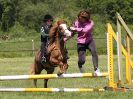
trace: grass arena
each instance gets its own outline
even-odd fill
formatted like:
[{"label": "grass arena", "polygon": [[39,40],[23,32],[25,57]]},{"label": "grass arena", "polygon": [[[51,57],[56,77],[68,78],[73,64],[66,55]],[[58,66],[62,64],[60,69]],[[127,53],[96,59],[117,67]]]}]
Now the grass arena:
[{"label": "grass arena", "polygon": [[[24,95],[28,95],[29,94],[29,99],[32,95],[36,97],[36,99],[41,97],[39,92],[73,92],[71,93],[63,93],[64,98],[71,98],[76,99],[86,97],[94,97],[91,99],[100,98],[111,99],[115,97],[115,99],[132,99],[133,94],[132,89],[132,74],[131,70],[133,66],[132,57],[133,57],[130,53],[130,45],[129,40],[133,40],[133,36],[127,28],[124,22],[120,16],[118,13],[118,19],[120,23],[118,21],[118,28],[122,23],[128,34],[127,39],[127,48],[125,49],[122,44],[118,41],[122,38],[118,35],[116,35],[112,28],[110,24],[107,24],[107,55],[99,55],[99,67],[101,71],[101,75],[97,76],[93,76],[93,68],[92,63],[91,56],[87,56],[87,60],[88,60],[84,66],[85,72],[84,74],[78,73],[79,72],[77,66],[77,56],[74,55],[70,57],[69,62],[68,60],[69,67],[67,73],[60,76],[57,75],[58,68],[57,67],[54,73],[56,74],[44,75],[28,75],[29,68],[34,59],[33,57],[21,58],[4,58],[0,60],[0,90],[2,94],[1,94],[0,98],[5,95],[7,95],[7,97],[14,97],[13,99],[18,98],[16,97],[20,95],[21,98],[24,98]],[[50,80],[48,84],[49,88],[42,88],[43,86],[43,78],[50,78]],[[113,42],[116,41],[117,47],[117,54],[119,55],[114,55],[113,52]],[[33,83],[31,79],[39,79],[38,84],[38,88],[34,88]],[[63,94],[57,93],[59,94],[52,93],[51,95],[55,97],[61,98]],[[49,93],[44,93],[46,94],[42,94],[47,98],[49,98]],[[21,93],[17,93],[13,96],[13,91],[18,92],[23,92]],[[25,93],[26,92],[38,92],[37,94],[33,93]],[[65,79],[52,79],[55,78],[64,78],[65,76]],[[80,93],[82,95],[78,95],[79,93],[74,92],[84,92],[84,93]],[[115,91],[122,91],[119,93],[115,93]],[[9,92],[11,91],[11,93],[7,94],[6,91]],[[105,91],[105,93],[101,93],[101,91]],[[106,89],[110,90],[112,91],[106,91]],[[87,92],[94,92],[92,93],[86,93]],[[126,97],[126,96],[130,96],[131,97]],[[119,27],[118,29],[120,32]],[[42,72],[45,73],[45,71]],[[96,92],[93,91],[98,91]],[[122,95],[125,94],[124,96]]]},{"label": "grass arena", "polygon": [[[116,98],[119,99],[132,99],[133,93],[132,91],[124,92],[104,91],[100,91],[96,92],[92,91],[92,88],[98,88],[100,89],[107,85],[108,81],[108,78],[104,77],[98,77],[94,78],[77,78],[55,79],[50,79],[48,84],[49,88],[58,88],[62,89],[61,93],[48,93],[50,92],[46,93],[43,88],[41,92],[41,88],[43,87],[43,79],[40,79],[38,82],[38,88],[40,88],[37,93],[33,93],[32,91],[28,92],[0,92],[1,93],[0,98],[4,97],[8,98],[11,97],[11,99],[16,99],[19,97],[22,99],[28,98],[29,99],[33,98],[34,95],[35,99],[42,98],[46,97],[44,98],[48,99],[51,97],[60,99],[61,98],[66,99],[70,98],[79,99],[83,98],[85,99],[88,97],[92,97],[90,98],[95,99],[101,97],[105,99],[110,99],[118,97]],[[29,66],[33,60],[35,58],[31,57],[26,57],[28,58],[4,58],[0,63],[0,75],[14,75],[19,74],[17,75],[26,74],[24,75],[28,74]],[[32,80],[14,80],[10,81],[6,80],[8,81],[1,81],[0,84],[1,88],[34,88]],[[72,56],[69,61],[70,66],[67,72],[68,73],[76,73],[80,72],[78,70],[76,60],[77,62],[77,58],[76,56]],[[105,55],[100,55],[99,57],[99,61],[101,72],[107,70],[106,63],[107,65],[107,56]],[[88,94],[88,91],[83,91],[79,92],[75,91],[72,92],[66,91],[70,93],[63,93],[62,94],[63,88],[74,88],[75,90],[79,90],[75,88],[90,88]],[[92,63],[91,63],[91,56],[87,56],[87,60],[89,60],[90,62],[86,62],[85,66],[84,66],[86,74],[88,72],[92,72],[93,70]],[[117,59],[116,55],[115,57],[114,55],[115,59]],[[131,98],[130,98],[126,96],[131,96]],[[42,72],[45,73],[45,71]],[[55,73],[57,72],[56,70]],[[109,97],[106,96],[111,96]],[[6,66],[6,70],[5,68]],[[124,93],[124,97],[123,95]]]}]

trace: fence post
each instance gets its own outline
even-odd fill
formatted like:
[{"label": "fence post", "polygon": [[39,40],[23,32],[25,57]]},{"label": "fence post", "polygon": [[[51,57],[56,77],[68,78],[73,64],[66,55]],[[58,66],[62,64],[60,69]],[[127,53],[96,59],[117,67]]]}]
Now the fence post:
[{"label": "fence post", "polygon": [[35,53],[34,50],[35,52],[34,40],[32,38],[32,53],[33,57]]},{"label": "fence post", "polygon": [[121,64],[122,60],[122,53],[121,40],[121,26],[117,17],[117,49],[118,63],[118,84],[119,88],[123,83],[122,80],[123,82],[123,73],[122,70],[123,72],[122,67],[122,62]]}]

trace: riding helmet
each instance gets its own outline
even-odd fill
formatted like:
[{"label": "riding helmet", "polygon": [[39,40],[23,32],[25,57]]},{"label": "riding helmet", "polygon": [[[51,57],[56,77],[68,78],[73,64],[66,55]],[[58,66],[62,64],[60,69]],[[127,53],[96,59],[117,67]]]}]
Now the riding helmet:
[{"label": "riding helmet", "polygon": [[52,20],[53,22],[53,16],[49,14],[46,14],[44,17],[43,22],[44,20],[44,22],[48,20]]}]

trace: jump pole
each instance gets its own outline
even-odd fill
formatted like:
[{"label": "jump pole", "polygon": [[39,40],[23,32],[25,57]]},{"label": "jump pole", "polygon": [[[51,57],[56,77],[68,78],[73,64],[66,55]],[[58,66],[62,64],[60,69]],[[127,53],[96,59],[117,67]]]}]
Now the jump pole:
[{"label": "jump pole", "polygon": [[105,89],[103,88],[0,88],[0,92],[88,92],[101,91],[105,91]]},{"label": "jump pole", "polygon": [[104,77],[108,76],[108,73],[104,72],[106,73],[102,73],[99,75],[95,76],[94,73],[77,73],[67,74],[63,74],[59,76],[56,74],[50,74],[36,75],[19,75],[5,76],[0,76],[0,81],[9,80],[26,80],[30,79],[28,80],[33,79],[46,79],[61,78],[81,78],[85,77],[83,78],[96,77]]}]

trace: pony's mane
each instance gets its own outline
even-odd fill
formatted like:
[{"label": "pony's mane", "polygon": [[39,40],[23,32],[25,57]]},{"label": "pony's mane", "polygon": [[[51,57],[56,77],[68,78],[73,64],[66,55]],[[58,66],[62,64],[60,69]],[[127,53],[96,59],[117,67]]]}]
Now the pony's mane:
[{"label": "pony's mane", "polygon": [[60,21],[56,21],[58,22],[50,29],[49,33],[49,37],[52,37],[56,31],[57,29],[60,25],[60,24],[67,23],[63,20],[58,20]]}]

